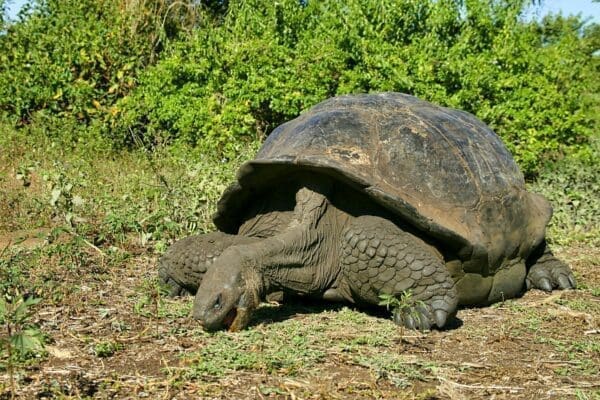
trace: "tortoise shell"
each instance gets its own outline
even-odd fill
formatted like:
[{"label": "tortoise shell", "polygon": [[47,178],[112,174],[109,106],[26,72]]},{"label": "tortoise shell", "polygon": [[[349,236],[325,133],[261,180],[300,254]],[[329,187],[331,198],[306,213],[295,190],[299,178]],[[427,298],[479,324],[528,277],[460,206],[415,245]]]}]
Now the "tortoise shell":
[{"label": "tortoise shell", "polygon": [[550,205],[543,197],[526,190],[523,175],[499,137],[487,126],[469,113],[438,106],[409,95],[397,93],[340,96],[323,101],[296,118],[276,128],[268,137],[254,160],[245,163],[238,172],[237,181],[227,189],[219,202],[214,221],[218,229],[237,234],[244,208],[256,193],[263,192],[276,182],[280,182],[293,169],[307,169],[332,176],[343,181],[366,194],[375,202],[391,211],[424,234],[449,247],[462,262],[464,271],[488,275],[494,273],[507,260],[526,257],[544,238],[546,226],[552,212]]}]

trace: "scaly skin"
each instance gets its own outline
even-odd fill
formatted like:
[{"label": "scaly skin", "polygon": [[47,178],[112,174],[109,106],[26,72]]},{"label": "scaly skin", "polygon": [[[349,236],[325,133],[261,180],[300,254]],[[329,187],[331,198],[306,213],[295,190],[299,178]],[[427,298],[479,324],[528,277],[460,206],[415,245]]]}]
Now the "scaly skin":
[{"label": "scaly skin", "polygon": [[207,234],[186,237],[174,243],[160,259],[158,273],[162,281],[169,287],[171,296],[190,294],[196,294],[198,288],[204,275],[221,253],[230,246],[255,242],[256,238],[237,235],[231,235],[220,232],[212,232]]},{"label": "scaly skin", "polygon": [[[377,305],[382,294],[398,297],[410,291],[412,300],[394,315],[394,322],[412,329],[442,328],[455,313],[459,302],[457,286],[438,251],[415,235],[402,229],[388,219],[372,215],[350,214],[332,204],[328,198],[331,188],[326,182],[313,183],[308,187],[301,187],[296,193],[294,211],[285,211],[289,217],[282,218],[264,213],[262,220],[273,236],[264,238],[230,235],[218,232],[185,239],[173,245],[161,260],[159,273],[165,282],[170,283],[175,296],[183,291],[196,292],[193,315],[209,330],[227,328],[239,330],[248,323],[256,306],[267,294],[275,291],[321,298],[328,300]],[[568,267],[554,257],[548,248],[540,246],[540,252],[530,257],[530,267],[526,280],[527,286],[550,290],[554,288],[571,288],[575,286],[574,278]],[[514,282],[509,274],[510,297],[516,295],[522,282]],[[263,232],[260,219],[251,225],[258,232]],[[276,227],[272,228],[272,221],[278,221]],[[342,200],[353,202],[349,197]]]},{"label": "scaly skin", "polygon": [[442,259],[433,248],[412,234],[403,231],[386,219],[370,216],[362,216],[352,220],[342,235],[342,252],[341,259],[342,269],[356,301],[379,304],[381,294],[393,295],[398,298],[410,290],[412,303],[403,308],[396,316],[395,322],[412,329],[429,329],[436,324],[440,328],[444,326],[449,315],[455,314],[458,301],[455,285]]},{"label": "scaly skin", "polygon": [[570,268],[563,262],[555,257],[546,243],[542,243],[543,253],[538,257],[534,256],[535,262],[529,269],[526,280],[526,285],[527,289],[534,288],[540,289],[549,292],[556,288],[561,289],[572,289],[576,287],[576,282],[573,274]]},{"label": "scaly skin", "polygon": [[[208,330],[227,328],[238,330],[244,327],[261,298],[274,291],[282,290],[288,293],[312,295],[321,293],[327,289],[337,274],[332,274],[328,251],[334,247],[327,244],[334,240],[323,237],[328,232],[335,238],[337,234],[330,229],[335,223],[332,219],[335,215],[328,207],[327,197],[307,188],[301,188],[296,194],[296,204],[293,217],[287,227],[278,234],[249,244],[231,246],[226,249],[204,276],[194,301],[193,316]],[[329,229],[323,229],[326,225]]]},{"label": "scaly skin", "polygon": [[[238,330],[246,324],[258,300],[270,291],[277,290],[299,294],[341,299],[360,304],[379,305],[381,293],[399,296],[408,291],[413,293],[414,302],[395,315],[395,322],[412,329],[428,329],[434,326],[443,327],[449,317],[456,312],[457,298],[454,283],[439,253],[420,239],[404,231],[388,220],[373,216],[352,217],[331,205],[326,196],[312,189],[302,188],[297,193],[294,217],[281,233],[249,244],[230,246],[205,274],[194,302],[194,315],[208,331],[227,327]],[[316,190],[327,191],[317,186]]]}]

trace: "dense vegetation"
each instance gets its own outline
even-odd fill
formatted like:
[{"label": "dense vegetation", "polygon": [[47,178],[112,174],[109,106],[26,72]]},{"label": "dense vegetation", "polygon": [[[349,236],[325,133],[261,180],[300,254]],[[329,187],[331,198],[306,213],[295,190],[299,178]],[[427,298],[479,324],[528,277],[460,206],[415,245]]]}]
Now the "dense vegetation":
[{"label": "dense vegetation", "polygon": [[[241,161],[250,158],[272,128],[320,101],[335,94],[395,90],[475,113],[499,133],[536,189],[551,199],[557,213],[550,231],[552,240],[567,243],[576,238],[597,242],[600,221],[598,117],[600,113],[600,26],[575,17],[546,16],[540,21],[523,18],[531,2],[523,0],[411,0],[285,1],[239,0],[226,1],[118,0],[32,0],[15,21],[0,18],[0,153],[6,165],[0,172],[0,183],[14,174],[25,188],[42,186],[24,193],[0,187],[0,231],[64,225],[96,244],[122,242],[131,232],[162,250],[170,238],[212,229],[209,218],[216,200]],[[131,174],[124,174],[119,165],[127,166]]]},{"label": "dense vegetation", "polygon": [[[598,249],[600,245],[600,193],[598,117],[600,113],[600,25],[587,24],[579,17],[548,16],[532,22],[523,17],[531,0],[279,0],[31,0],[15,22],[5,18],[6,0],[0,0],[0,377],[0,399],[19,394],[24,398],[100,396],[169,395],[181,388],[184,397],[220,397],[221,387],[239,389],[244,395],[253,384],[265,395],[301,393],[301,399],[320,392],[314,376],[334,380],[341,399],[361,392],[365,398],[408,398],[453,397],[457,390],[474,390],[486,399],[493,390],[513,389],[497,385],[507,376],[524,397],[538,397],[544,391],[591,399],[600,366],[593,314],[598,316]],[[329,311],[266,325],[259,324],[231,339],[228,334],[208,335],[187,320],[190,301],[162,298],[155,271],[155,260],[175,238],[215,229],[209,220],[219,196],[232,179],[239,164],[250,157],[273,128],[327,97],[337,94],[396,90],[474,113],[498,131],[528,177],[530,188],[549,197],[556,211],[547,234],[557,254],[575,267],[579,290],[535,300],[504,302],[475,319],[482,310],[470,311],[464,328],[409,340],[386,320],[349,310]],[[294,376],[307,377],[298,390],[285,388]],[[85,367],[86,374],[59,369],[76,362]],[[370,385],[359,383],[367,374],[376,377]],[[390,397],[378,391],[385,380]],[[133,370],[140,381],[130,381]]]},{"label": "dense vegetation", "polygon": [[321,100],[337,94],[393,90],[413,94],[427,100],[472,112],[495,129],[503,138],[528,176],[535,176],[546,163],[571,155],[586,160],[593,159],[589,144],[597,125],[599,81],[597,51],[599,42],[598,25],[585,26],[581,18],[553,16],[527,23],[522,16],[531,2],[523,0],[423,0],[282,1],[244,0],[202,2],[159,0],[40,0],[31,2],[16,23],[5,22],[0,42],[0,112],[3,119],[25,131],[31,125],[45,126],[47,134],[69,142],[88,141],[101,136],[116,148],[168,144],[193,145],[204,154],[233,157],[250,141],[262,140],[274,127]]}]

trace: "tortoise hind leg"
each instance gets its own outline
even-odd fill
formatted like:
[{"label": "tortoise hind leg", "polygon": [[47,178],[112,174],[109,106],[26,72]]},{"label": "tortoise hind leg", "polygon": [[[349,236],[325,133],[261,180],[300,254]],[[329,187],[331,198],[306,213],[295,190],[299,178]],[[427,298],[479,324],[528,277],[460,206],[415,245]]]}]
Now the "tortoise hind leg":
[{"label": "tortoise hind leg", "polygon": [[526,283],[527,289],[534,288],[541,289],[548,292],[554,289],[574,289],[577,285],[573,274],[570,268],[567,264],[555,257],[546,242],[544,241],[536,251],[530,257],[528,261],[529,267],[526,279]]},{"label": "tortoise hind leg", "polygon": [[226,234],[222,232],[211,232],[211,233],[187,237],[174,243],[160,259],[158,271],[159,277],[168,287],[171,296],[190,294],[195,294],[205,273],[217,257],[227,248],[233,245],[249,243],[258,240],[250,237]]},{"label": "tortoise hind leg", "polygon": [[[394,313],[394,321],[411,329],[429,329],[434,325],[440,328],[456,313],[458,298],[454,282],[442,259],[433,248],[414,235],[404,231],[388,220],[372,216],[362,216],[353,220],[342,234],[342,251],[340,259],[342,266],[342,271],[355,301],[376,304],[381,302],[381,295],[391,295],[400,300]],[[405,294],[410,293],[410,298]]]}]

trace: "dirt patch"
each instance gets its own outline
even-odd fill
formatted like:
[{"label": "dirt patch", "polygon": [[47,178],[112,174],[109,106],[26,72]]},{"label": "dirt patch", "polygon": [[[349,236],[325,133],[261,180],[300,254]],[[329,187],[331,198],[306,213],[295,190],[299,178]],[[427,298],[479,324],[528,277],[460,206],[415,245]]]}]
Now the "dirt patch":
[{"label": "dirt patch", "polygon": [[[43,299],[36,314],[36,322],[50,339],[45,360],[31,367],[21,369],[17,386],[20,398],[182,398],[246,399],[266,398],[315,399],[378,398],[401,399],[555,399],[561,398],[593,399],[600,395],[600,297],[600,249],[581,247],[559,248],[559,255],[568,261],[576,272],[581,289],[549,294],[534,290],[517,299],[490,307],[459,310],[457,325],[448,330],[419,333],[399,329],[387,319],[344,307],[295,304],[263,306],[250,330],[238,333],[205,334],[189,317],[191,298],[169,299],[159,295],[154,285],[155,259],[144,254],[119,259],[82,244],[80,248],[63,249],[62,255],[52,251],[42,261],[47,268],[30,276],[36,282],[46,282],[38,290]],[[1,380],[8,381],[7,373],[3,373]]]},{"label": "dirt patch", "polygon": [[47,241],[47,237],[50,233],[50,229],[41,228],[34,230],[19,230],[11,232],[0,232],[0,250],[12,246],[18,246],[18,247],[30,249],[44,245]]}]

